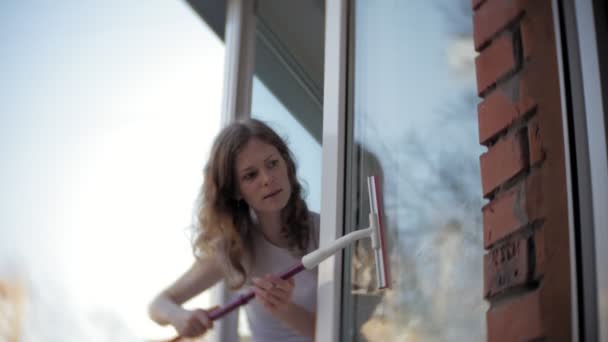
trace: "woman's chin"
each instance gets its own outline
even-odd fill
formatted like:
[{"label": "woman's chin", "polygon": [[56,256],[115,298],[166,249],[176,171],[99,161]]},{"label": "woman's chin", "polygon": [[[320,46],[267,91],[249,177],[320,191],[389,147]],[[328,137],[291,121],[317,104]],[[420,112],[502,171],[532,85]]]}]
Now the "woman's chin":
[{"label": "woman's chin", "polygon": [[270,198],[265,200],[265,203],[261,203],[256,210],[257,211],[261,213],[266,214],[278,213],[286,207],[288,201],[284,199],[275,198]]}]

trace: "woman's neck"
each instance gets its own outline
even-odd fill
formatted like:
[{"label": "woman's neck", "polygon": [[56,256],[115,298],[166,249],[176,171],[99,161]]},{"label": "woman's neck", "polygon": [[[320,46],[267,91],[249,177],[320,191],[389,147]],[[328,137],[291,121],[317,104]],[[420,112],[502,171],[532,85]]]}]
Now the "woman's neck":
[{"label": "woman's neck", "polygon": [[257,213],[258,223],[261,231],[265,238],[270,242],[275,245],[279,247],[287,247],[287,241],[286,237],[282,233],[282,227],[280,211],[276,213]]}]

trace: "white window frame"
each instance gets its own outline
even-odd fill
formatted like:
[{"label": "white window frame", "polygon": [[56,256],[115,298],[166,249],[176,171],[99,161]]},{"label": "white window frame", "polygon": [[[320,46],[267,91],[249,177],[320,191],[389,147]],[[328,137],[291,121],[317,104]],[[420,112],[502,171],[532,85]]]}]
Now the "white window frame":
[{"label": "white window frame", "polygon": [[599,341],[608,341],[608,308],[599,304],[608,302],[608,270],[603,261],[608,260],[608,209],[608,176],[607,142],[605,128],[601,82],[600,78],[599,57],[597,46],[598,42],[592,0],[576,0],[575,5],[575,12],[578,37],[580,61],[584,61],[581,65],[588,147],[589,153],[589,168],[592,187],[591,192],[592,213],[595,250],[595,271],[598,307],[597,318]]},{"label": "white window frame", "polygon": [[254,1],[248,0],[227,0],[226,7],[225,42],[225,61],[224,84],[222,115],[222,127],[238,119],[250,116],[252,96],[252,82],[254,69],[255,47],[255,28],[256,24],[254,6]]},{"label": "white window frame", "polygon": [[[238,119],[249,117],[251,110],[252,89],[255,49],[255,2],[251,0],[227,0],[226,5],[224,86],[221,125],[223,127]],[[237,310],[218,321],[209,336],[210,341],[217,342],[236,342],[240,340],[238,328],[239,316]],[[212,301],[222,306],[229,302],[233,295],[223,281],[212,289],[211,293]]]},{"label": "white window frame", "polygon": [[[347,58],[348,0],[343,0],[326,1],[325,20],[324,94],[323,109],[322,179],[321,184],[323,191],[321,203],[320,246],[325,246],[343,234],[345,163],[345,135]],[[340,334],[340,322],[342,287],[342,256],[340,253],[320,264],[318,271],[317,306],[316,321],[316,341],[338,341]]]}]

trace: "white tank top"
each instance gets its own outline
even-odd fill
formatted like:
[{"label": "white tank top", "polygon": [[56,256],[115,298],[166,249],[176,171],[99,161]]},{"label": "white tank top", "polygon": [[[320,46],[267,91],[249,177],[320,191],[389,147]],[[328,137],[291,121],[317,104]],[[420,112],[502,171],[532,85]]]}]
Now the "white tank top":
[{"label": "white tank top", "polygon": [[[301,335],[285,323],[275,318],[259,301],[254,298],[245,307],[246,312],[252,336],[252,342],[272,342],[276,341],[295,342],[308,342],[313,340]],[[278,274],[288,269],[301,260],[292,255],[285,249],[278,247],[267,241],[261,233],[255,232],[254,237],[255,264],[251,268],[251,277],[262,277],[268,274]],[[292,296],[292,301],[309,312],[316,312],[317,269],[305,270],[294,276],[295,286]],[[319,214],[309,211],[311,225],[309,245],[306,253],[318,249],[319,229]]]}]

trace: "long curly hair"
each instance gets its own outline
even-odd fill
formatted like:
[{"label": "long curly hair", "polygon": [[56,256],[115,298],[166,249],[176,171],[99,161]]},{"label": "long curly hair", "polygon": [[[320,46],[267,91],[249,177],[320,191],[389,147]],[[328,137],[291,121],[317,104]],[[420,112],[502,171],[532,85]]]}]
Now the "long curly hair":
[{"label": "long curly hair", "polygon": [[196,212],[195,237],[193,243],[193,251],[196,258],[206,255],[215,257],[230,288],[237,289],[244,284],[248,276],[249,264],[245,264],[245,259],[250,260],[253,253],[253,230],[255,226],[251,216],[249,207],[245,201],[236,198],[238,187],[235,167],[236,157],[250,139],[256,138],[275,147],[287,164],[288,177],[293,190],[285,208],[281,211],[282,233],[287,239],[289,251],[297,255],[303,255],[308,245],[310,230],[308,208],[302,197],[302,187],[296,176],[296,165],[292,154],[283,139],[264,122],[254,119],[247,119],[232,123],[225,127],[215,139],[209,158],[204,170],[204,180],[199,196]]}]

